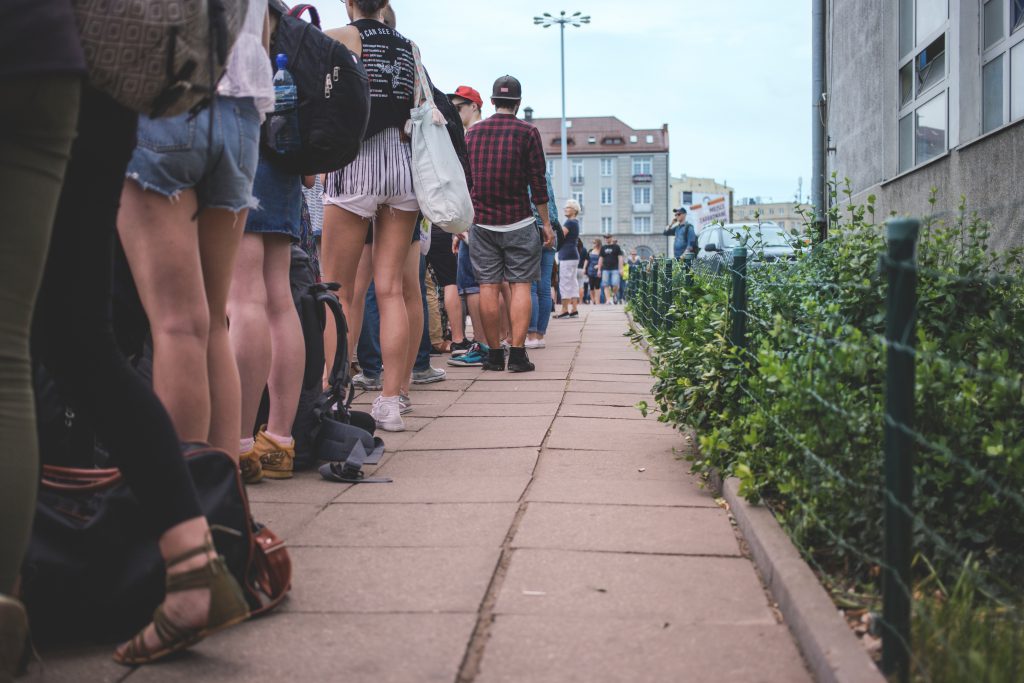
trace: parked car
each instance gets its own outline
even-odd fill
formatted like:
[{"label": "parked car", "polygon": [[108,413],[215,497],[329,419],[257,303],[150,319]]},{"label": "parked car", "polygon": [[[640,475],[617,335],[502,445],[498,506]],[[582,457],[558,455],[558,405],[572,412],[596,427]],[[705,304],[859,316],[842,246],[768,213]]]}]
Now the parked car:
[{"label": "parked car", "polygon": [[707,227],[698,234],[698,251],[696,257],[699,265],[717,275],[730,266],[733,259],[732,252],[734,247],[746,246],[748,263],[755,266],[762,264],[795,259],[797,239],[773,222],[763,222],[759,224],[732,223],[728,224],[714,224]]}]

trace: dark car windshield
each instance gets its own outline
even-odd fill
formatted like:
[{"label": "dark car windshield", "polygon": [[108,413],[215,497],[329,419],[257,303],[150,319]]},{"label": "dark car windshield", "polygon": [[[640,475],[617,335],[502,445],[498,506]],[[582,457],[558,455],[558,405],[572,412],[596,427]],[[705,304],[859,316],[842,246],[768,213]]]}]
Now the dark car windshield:
[{"label": "dark car windshield", "polygon": [[727,247],[740,246],[745,243],[749,247],[757,246],[766,248],[771,247],[789,247],[793,244],[784,230],[774,225],[763,225],[759,226],[745,226],[738,231],[726,230],[725,235],[725,242]]}]

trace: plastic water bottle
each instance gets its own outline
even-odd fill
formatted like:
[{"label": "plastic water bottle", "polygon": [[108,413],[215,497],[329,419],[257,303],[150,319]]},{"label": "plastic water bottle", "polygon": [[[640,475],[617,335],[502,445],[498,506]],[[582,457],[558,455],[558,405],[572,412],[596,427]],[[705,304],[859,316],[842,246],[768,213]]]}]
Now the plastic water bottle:
[{"label": "plastic water bottle", "polygon": [[275,106],[270,123],[271,145],[278,153],[285,153],[299,149],[301,145],[297,108],[298,104],[298,96],[293,77],[287,68],[288,64],[288,56],[282,53],[276,56],[277,70],[274,75],[273,80],[275,95]]}]

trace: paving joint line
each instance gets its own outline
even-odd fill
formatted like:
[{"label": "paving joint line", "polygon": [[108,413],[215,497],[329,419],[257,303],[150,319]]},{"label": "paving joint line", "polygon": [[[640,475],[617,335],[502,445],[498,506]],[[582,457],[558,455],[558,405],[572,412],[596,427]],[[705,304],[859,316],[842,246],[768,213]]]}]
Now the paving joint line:
[{"label": "paving joint line", "polygon": [[456,683],[473,683],[479,674],[486,647],[495,618],[495,609],[499,593],[504,584],[514,551],[512,541],[519,528],[528,506],[527,496],[534,481],[544,448],[544,444],[548,441],[559,412],[565,401],[575,364],[580,355],[583,343],[583,333],[589,319],[589,314],[581,326],[576,343],[576,349],[567,371],[561,398],[539,448],[537,457],[530,475],[530,479],[519,499],[519,506],[503,542],[496,567],[480,605],[477,621],[468,643],[456,677]]}]

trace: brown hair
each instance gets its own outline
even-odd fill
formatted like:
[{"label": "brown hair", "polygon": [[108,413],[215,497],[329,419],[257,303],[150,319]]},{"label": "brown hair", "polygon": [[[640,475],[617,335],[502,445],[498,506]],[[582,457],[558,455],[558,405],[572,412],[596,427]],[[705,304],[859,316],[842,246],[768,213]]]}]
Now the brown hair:
[{"label": "brown hair", "polygon": [[388,0],[350,0],[359,10],[363,15],[371,15],[376,13],[383,9],[388,4]]}]

